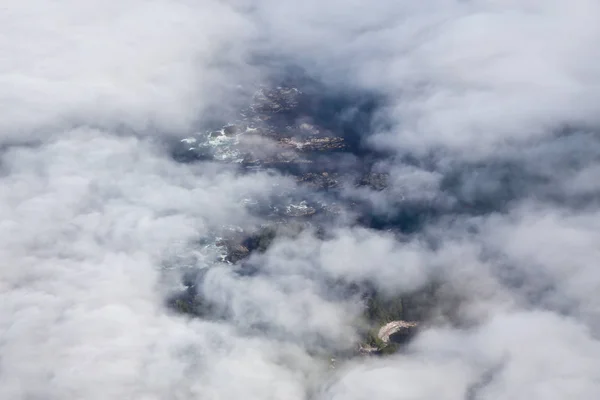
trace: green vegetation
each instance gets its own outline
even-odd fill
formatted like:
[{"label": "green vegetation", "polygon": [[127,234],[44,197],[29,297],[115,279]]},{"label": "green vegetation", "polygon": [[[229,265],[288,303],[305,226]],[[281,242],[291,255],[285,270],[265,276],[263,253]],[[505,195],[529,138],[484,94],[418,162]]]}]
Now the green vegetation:
[{"label": "green vegetation", "polygon": [[396,353],[399,347],[398,345],[393,343],[390,343],[384,346],[385,347],[380,348],[380,355],[388,355]]},{"label": "green vegetation", "polygon": [[374,329],[369,330],[365,338],[365,343],[376,348],[381,349],[387,345],[378,337],[378,329],[374,328]]},{"label": "green vegetation", "polygon": [[368,323],[369,330],[365,333],[363,343],[378,349],[376,354],[383,355],[392,354],[396,352],[399,346],[394,343],[386,343],[378,337],[379,329],[389,322],[404,319],[404,299],[398,296],[390,298],[374,293],[367,301],[367,307],[365,311],[365,317]]},{"label": "green vegetation", "polygon": [[192,317],[203,317],[216,315],[217,311],[214,306],[209,303],[201,301],[196,294],[194,288],[188,288],[186,291],[175,295],[167,301],[167,306],[176,313]]},{"label": "green vegetation", "polygon": [[403,319],[404,313],[403,299],[400,297],[390,298],[386,299],[376,293],[368,299],[367,304],[366,316],[370,324],[379,326],[380,327],[389,322]]},{"label": "green vegetation", "polygon": [[185,299],[177,299],[173,301],[172,305],[173,309],[177,311],[179,313],[185,314],[192,315],[196,314],[195,306],[192,302],[184,300]]}]

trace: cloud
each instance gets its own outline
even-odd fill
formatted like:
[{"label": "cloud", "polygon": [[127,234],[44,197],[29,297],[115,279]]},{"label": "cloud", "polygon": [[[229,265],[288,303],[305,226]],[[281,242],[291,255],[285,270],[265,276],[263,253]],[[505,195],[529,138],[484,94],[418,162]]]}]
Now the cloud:
[{"label": "cloud", "polygon": [[376,145],[395,148],[400,151],[425,153],[440,149],[468,159],[487,157],[504,145],[543,138],[562,125],[592,125],[598,123],[595,107],[600,76],[592,61],[597,55],[596,39],[600,33],[593,17],[598,11],[598,3],[588,0],[577,1],[577,8],[558,1],[538,1],[514,2],[476,1],[464,2],[433,0],[418,3],[390,1],[379,2],[375,5],[330,1],[326,3],[308,2],[301,7],[289,7],[288,3],[267,1],[258,13],[272,34],[267,37],[287,55],[307,64],[331,81],[374,90],[388,95],[389,106],[381,115],[383,120],[392,122],[390,128],[382,128],[372,139]]},{"label": "cloud", "polygon": [[373,395],[384,398],[427,399],[433,397],[444,399],[498,399],[508,397],[522,399],[540,396],[551,399],[560,399],[570,396],[593,399],[598,392],[596,355],[599,350],[598,344],[581,325],[547,313],[525,312],[508,315],[498,315],[479,328],[469,331],[435,330],[428,332],[414,343],[410,352],[390,359],[386,362],[367,362],[342,372],[342,377],[324,391],[322,398],[333,399],[343,398],[366,399]]},{"label": "cloud", "polygon": [[[189,363],[179,352],[187,346],[208,346],[203,326],[168,316],[164,304],[161,264],[174,247],[183,250],[218,226],[250,218],[240,204],[244,196],[267,193],[275,180],[261,175],[236,177],[232,171],[216,169],[207,164],[200,170],[176,164],[159,149],[135,138],[119,138],[96,130],[80,129],[62,133],[61,137],[35,148],[12,147],[3,154],[5,174],[1,191],[2,204],[1,251],[4,262],[1,284],[4,301],[2,307],[2,396],[18,399],[30,396],[100,398],[109,395],[143,398],[145,390],[151,396],[164,397],[165,389],[152,379],[152,374],[178,371],[183,374],[163,384],[187,386],[184,370]],[[215,327],[217,334],[227,338],[229,334]]]},{"label": "cloud", "polygon": [[166,132],[185,132],[212,106],[232,103],[231,91],[239,84],[246,84],[245,78],[252,79],[252,71],[246,67],[243,75],[237,74],[238,81],[232,78],[232,72],[243,65],[246,54],[242,43],[251,38],[255,29],[252,23],[225,3],[210,0],[197,2],[181,1],[155,1],[151,3],[133,0],[118,3],[63,1],[51,4],[35,0],[10,3],[2,14],[3,39],[0,45],[4,53],[12,55],[3,59],[0,82],[1,93],[0,103],[11,110],[2,120],[0,129],[14,140],[49,134],[48,129],[73,124],[87,124],[114,129],[121,127],[138,130],[156,129]]},{"label": "cloud", "polygon": [[[8,4],[0,16],[0,103],[4,111],[0,123],[0,292],[0,397],[9,399],[122,398],[138,399],[243,398],[410,399],[596,398],[598,391],[598,274],[596,270],[599,216],[595,175],[600,157],[597,137],[600,72],[596,69],[599,7],[593,0],[562,1],[383,1],[373,4],[332,0],[324,2],[127,0],[117,3],[27,0]],[[265,200],[283,190],[306,197],[326,199],[273,172],[242,173],[234,166],[208,162],[180,163],[172,159],[164,143],[170,135],[191,135],[213,121],[229,117],[248,97],[251,86],[281,71],[260,63],[260,55],[300,68],[334,94],[349,92],[359,101],[371,95],[383,100],[370,126],[360,126],[360,140],[375,160],[372,172],[387,173],[388,188],[380,191],[346,186],[330,196],[350,209],[353,201],[365,201],[371,216],[389,221],[387,232],[359,225],[351,211],[294,236],[277,238],[265,254],[253,254],[244,266],[233,267],[216,263],[214,247],[202,245],[231,225],[251,230],[267,221],[242,206],[248,198]],[[422,331],[408,348],[386,359],[351,359],[332,372],[328,367],[328,355],[354,348],[360,336],[361,295],[344,289],[364,282],[391,297],[431,288]],[[203,269],[197,289],[220,313],[204,319],[176,315],[164,305],[185,268]],[[354,111],[351,104],[332,114],[331,130]],[[271,144],[256,140],[247,146],[271,155]],[[408,214],[417,221],[408,229],[394,217]]]}]

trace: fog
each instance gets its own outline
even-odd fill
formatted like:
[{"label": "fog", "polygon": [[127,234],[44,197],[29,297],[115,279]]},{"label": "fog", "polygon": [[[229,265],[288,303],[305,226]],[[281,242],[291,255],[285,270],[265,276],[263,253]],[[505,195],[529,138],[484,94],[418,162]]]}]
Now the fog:
[{"label": "fog", "polygon": [[[0,217],[0,399],[354,399],[596,399],[600,394],[600,239],[599,174],[600,34],[600,4],[592,0],[452,1],[312,1],[123,0],[119,2],[10,0],[0,9]],[[354,208],[299,233],[276,238],[264,253],[253,252],[243,267],[219,263],[214,248],[198,244],[230,228],[253,229],[268,221],[245,206],[247,199],[265,201],[282,190],[321,198],[278,171],[243,172],[234,165],[207,160],[187,163],[173,159],[170,144],[229,118],[248,102],[256,85],[273,80],[287,67],[301,69],[327,93],[351,93],[354,99],[379,98],[371,120],[358,131],[360,150],[377,156],[372,170],[389,174],[386,190],[344,184],[337,201],[361,204],[364,219],[385,219],[385,229],[361,224]],[[419,334],[405,349],[387,357],[354,357],[330,369],[330,355],[352,351],[360,342],[363,307],[360,293],[344,290],[353,285],[367,285],[388,296],[398,296],[436,287]],[[174,312],[166,302],[189,269],[203,271],[195,289],[213,308],[213,315],[191,317]],[[278,150],[268,140],[255,138],[249,142],[268,155]],[[344,122],[356,111],[352,104],[332,118]],[[415,221],[408,230],[400,221],[408,214]],[[244,267],[256,268],[257,273],[239,274]]]}]

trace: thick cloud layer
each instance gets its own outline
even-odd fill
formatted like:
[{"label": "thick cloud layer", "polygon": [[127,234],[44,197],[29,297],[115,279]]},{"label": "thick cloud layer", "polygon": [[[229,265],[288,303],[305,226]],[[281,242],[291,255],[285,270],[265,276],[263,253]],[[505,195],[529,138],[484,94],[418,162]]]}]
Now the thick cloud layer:
[{"label": "thick cloud layer", "polygon": [[[600,274],[597,270],[600,217],[598,203],[600,70],[597,66],[600,5],[594,1],[376,1],[258,1],[174,0],[103,2],[11,0],[0,11],[0,221],[0,397],[8,399],[222,399],[237,398],[260,399],[531,399],[596,399],[600,393]],[[293,237],[276,239],[266,253],[252,255],[248,264],[261,267],[257,275],[239,275],[233,267],[214,265],[215,251],[198,244],[229,226],[254,227],[263,221],[242,206],[248,198],[263,199],[278,189],[295,187],[291,180],[267,171],[244,174],[231,166],[206,162],[183,164],[172,159],[165,144],[170,136],[194,133],[210,120],[228,117],[248,98],[248,87],[273,75],[273,65],[292,64],[323,83],[323,90],[345,90],[383,99],[372,125],[360,135],[362,145],[383,152],[373,170],[390,173],[386,190],[344,187],[339,200],[366,202],[372,215],[395,221],[398,215],[428,211],[410,231],[394,225],[389,233],[354,225],[341,217],[322,234],[309,230]],[[436,291],[422,331],[408,348],[388,358],[353,359],[331,372],[327,355],[350,350],[359,340],[362,305],[357,293],[340,293],[339,286],[367,283],[386,295],[408,294],[433,285]],[[203,270],[198,291],[218,312],[211,318],[184,318],[164,306],[184,267]]]},{"label": "thick cloud layer", "polygon": [[[227,103],[224,96],[237,84],[244,83],[240,74],[235,74],[245,55],[244,43],[254,35],[254,24],[220,1],[129,1],[109,4],[101,1],[61,1],[50,4],[44,1],[29,0],[9,3],[0,15],[3,32],[0,44],[4,54],[1,67],[2,107],[12,111],[4,116],[0,127],[15,140],[31,136],[33,131],[45,136],[52,133],[47,130],[77,124],[140,130],[155,128],[164,132],[184,130],[200,118],[207,107]],[[254,77],[249,69],[244,69],[245,77]]]},{"label": "thick cloud layer", "polygon": [[389,95],[389,108],[382,112],[382,125],[374,141],[383,146],[392,146],[401,151],[429,152],[433,150],[459,151],[461,156],[471,159],[488,156],[507,144],[535,139],[549,135],[566,125],[598,124],[596,109],[600,76],[592,61],[598,57],[597,39],[600,32],[595,20],[600,7],[594,0],[584,0],[567,3],[560,1],[462,1],[436,0],[416,2],[381,1],[374,5],[367,2],[307,1],[300,7],[290,7],[287,2],[267,1],[258,13],[266,26],[272,28],[266,38],[292,57],[311,64],[323,75],[344,85],[352,84]]}]

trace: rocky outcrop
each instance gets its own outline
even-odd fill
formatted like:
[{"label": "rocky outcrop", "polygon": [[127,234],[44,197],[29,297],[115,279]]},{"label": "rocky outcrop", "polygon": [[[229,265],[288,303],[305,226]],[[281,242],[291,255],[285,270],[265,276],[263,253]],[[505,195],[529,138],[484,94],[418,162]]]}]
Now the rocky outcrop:
[{"label": "rocky outcrop", "polygon": [[295,87],[279,87],[271,89],[261,88],[255,94],[251,105],[240,112],[240,118],[227,124],[218,130],[202,133],[195,137],[182,139],[182,148],[176,151],[190,155],[178,157],[183,160],[208,159],[219,161],[268,166],[272,167],[281,164],[304,164],[311,163],[309,154],[344,150],[346,146],[344,138],[322,129],[303,120],[298,108],[303,94]]},{"label": "rocky outcrop", "polygon": [[313,138],[304,140],[300,140],[295,138],[281,138],[278,142],[282,147],[287,148],[294,149],[301,152],[316,152],[340,150],[345,148],[344,138],[339,137],[323,137],[319,138]]},{"label": "rocky outcrop", "polygon": [[298,152],[291,150],[283,150],[278,153],[266,157],[259,155],[257,155],[251,152],[246,152],[243,159],[242,163],[249,165],[251,164],[260,165],[267,167],[272,165],[285,164],[308,164],[312,163],[312,161],[303,157]]},{"label": "rocky outcrop", "polygon": [[360,343],[358,349],[358,353],[363,356],[374,355],[378,354],[380,350],[379,348],[368,344]]},{"label": "rocky outcrop", "polygon": [[403,343],[407,340],[411,338],[415,333],[418,325],[416,322],[410,322],[404,321],[398,320],[400,321],[392,321],[386,324],[380,328],[377,336],[382,342],[386,344],[393,343]]},{"label": "rocky outcrop", "polygon": [[291,217],[307,217],[315,214],[317,210],[313,207],[309,206],[305,201],[303,201],[297,204],[291,204],[286,207],[285,211],[285,215]]},{"label": "rocky outcrop", "polygon": [[298,183],[306,185],[316,190],[322,190],[327,189],[336,188],[340,186],[339,176],[340,175],[326,172],[318,173],[306,173],[299,176],[296,179]]},{"label": "rocky outcrop", "polygon": [[228,248],[226,260],[232,263],[236,263],[241,260],[245,258],[250,255],[250,250],[245,246],[241,244],[237,244],[229,247]]},{"label": "rocky outcrop", "polygon": [[296,87],[278,87],[273,89],[263,88],[259,89],[253,96],[253,103],[250,107],[250,110],[260,115],[262,120],[268,120],[272,114],[280,113],[291,110],[298,106],[299,98],[302,93]]},{"label": "rocky outcrop", "polygon": [[380,173],[367,173],[360,178],[357,183],[357,186],[365,186],[369,187],[374,190],[380,191],[386,189],[388,186],[388,174]]}]

